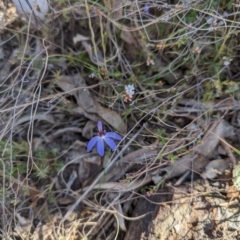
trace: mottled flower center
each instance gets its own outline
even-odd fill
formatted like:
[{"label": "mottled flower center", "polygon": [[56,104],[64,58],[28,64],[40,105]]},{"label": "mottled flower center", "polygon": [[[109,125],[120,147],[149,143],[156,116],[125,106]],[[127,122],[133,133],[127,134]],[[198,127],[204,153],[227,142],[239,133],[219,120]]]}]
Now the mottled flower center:
[{"label": "mottled flower center", "polygon": [[106,135],[106,131],[104,130],[102,130],[98,132],[98,134],[101,138],[102,137]]}]

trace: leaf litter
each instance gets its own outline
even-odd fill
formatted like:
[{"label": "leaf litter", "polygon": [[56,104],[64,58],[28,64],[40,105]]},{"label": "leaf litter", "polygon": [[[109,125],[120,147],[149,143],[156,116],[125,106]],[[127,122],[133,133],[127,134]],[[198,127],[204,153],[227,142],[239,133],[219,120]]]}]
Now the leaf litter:
[{"label": "leaf litter", "polygon": [[[222,47],[217,53],[211,52],[219,46],[213,46],[211,31],[202,37],[205,43],[204,48],[199,48],[201,41],[188,29],[191,25],[184,20],[189,17],[185,5],[167,4],[152,5],[140,1],[140,5],[133,6],[114,0],[111,5],[99,1],[100,5],[77,3],[70,3],[65,13],[62,3],[51,3],[51,13],[43,15],[41,23],[32,18],[28,23],[20,17],[5,21],[1,28],[0,51],[0,103],[1,191],[0,195],[1,207],[0,234],[2,239],[127,239],[168,239],[226,238],[236,239],[240,219],[224,206],[238,200],[232,180],[232,168],[238,169],[239,141],[239,101],[237,77],[237,56],[231,56],[232,61],[226,67],[224,56],[213,66],[204,64],[212,55],[221,56]],[[96,151],[87,153],[87,145],[90,139],[97,134],[97,121],[102,121],[107,132],[122,134],[123,138],[115,151],[108,149],[102,158]],[[200,18],[194,27],[196,31],[210,9],[209,5],[199,12]],[[126,98],[126,86],[131,87],[134,94]],[[182,31],[174,18],[181,19],[181,24],[187,28]],[[238,186],[238,171],[235,170],[234,184]],[[0,13],[7,7],[0,4]],[[221,36],[221,27],[214,29]],[[236,214],[240,210],[234,205],[233,210]],[[183,32],[192,37],[184,39]],[[226,15],[223,20],[229,25]],[[124,23],[126,17],[131,24]],[[209,47],[210,55],[204,51]],[[215,72],[222,63],[223,68]],[[234,41],[235,35],[228,34]],[[146,205],[151,205],[150,213]]]}]

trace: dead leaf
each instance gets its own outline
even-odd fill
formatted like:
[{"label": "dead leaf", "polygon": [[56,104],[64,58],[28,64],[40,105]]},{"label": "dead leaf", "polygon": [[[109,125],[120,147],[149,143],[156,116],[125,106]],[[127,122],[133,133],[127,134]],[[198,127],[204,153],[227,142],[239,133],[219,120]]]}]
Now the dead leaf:
[{"label": "dead leaf", "polygon": [[158,150],[153,150],[149,148],[141,148],[143,149],[139,149],[128,154],[123,157],[113,165],[109,171],[107,172],[106,173],[102,179],[102,182],[117,181],[123,176],[125,176],[131,167],[135,165],[136,164],[142,164],[149,158],[155,157],[157,154]]},{"label": "dead leaf", "polygon": [[92,62],[98,66],[102,67],[106,65],[105,64],[104,58],[102,53],[98,48],[97,46],[96,49],[96,55],[95,52],[94,53],[93,48],[91,44],[86,41],[82,41],[82,45],[85,49],[89,56]]},{"label": "dead leaf", "polygon": [[76,74],[76,75],[69,77],[71,76],[61,76],[56,83],[62,90],[67,92],[72,95],[75,96],[77,103],[79,107],[75,109],[73,109],[73,111],[85,116],[90,119],[96,122],[97,121],[99,120],[92,114],[98,114],[101,119],[102,119],[110,125],[116,130],[123,134],[126,134],[127,128],[126,124],[123,121],[119,114],[112,110],[111,109],[102,107],[99,103],[94,101],[91,96],[84,79],[82,78],[80,74]]},{"label": "dead leaf", "polygon": [[56,83],[58,87],[59,87],[65,92],[66,92],[70,95],[74,95],[76,91],[76,88],[71,78],[72,77],[66,76],[61,76],[57,81]]},{"label": "dead leaf", "polygon": [[127,43],[131,45],[133,45],[137,47],[138,45],[137,39],[135,37],[132,32],[128,31],[122,31],[120,36],[122,40],[123,40]]},{"label": "dead leaf", "polygon": [[224,120],[218,120],[214,122],[210,128],[207,133],[202,140],[202,143],[195,148],[195,151],[205,156],[207,156],[211,155],[211,154],[217,146],[220,140],[220,138],[223,138],[231,136],[234,134],[234,128],[228,123]]},{"label": "dead leaf", "polygon": [[97,112],[100,117],[106,122],[110,125],[116,130],[123,134],[126,134],[127,128],[126,124],[123,121],[119,114],[112,110],[111,109],[102,107],[99,103],[96,102],[95,104],[97,108]]},{"label": "dead leaf", "polygon": [[164,171],[166,171],[165,178],[166,179],[170,179],[176,177],[178,177],[185,173],[187,171],[192,169],[194,172],[201,173],[204,169],[205,165],[210,161],[207,158],[200,154],[193,156],[191,154],[187,154],[179,159],[177,161],[162,169]]},{"label": "dead leaf", "polygon": [[30,180],[30,184],[31,188],[29,190],[31,202],[32,202],[31,207],[33,207],[33,208],[37,206],[38,200],[42,197],[40,192],[35,188],[35,183],[34,185],[33,181]]},{"label": "dead leaf", "polygon": [[79,163],[78,174],[79,179],[82,184],[82,186],[86,186],[102,169],[101,157],[99,155],[93,154],[88,157],[83,158]]},{"label": "dead leaf", "polygon": [[78,89],[76,94],[76,98],[78,105],[83,107],[84,110],[90,113],[96,113],[97,111],[94,101],[92,98],[87,86],[85,80],[80,74],[77,74],[73,76],[73,80],[75,84],[75,85]]},{"label": "dead leaf", "polygon": [[93,129],[95,129],[96,125],[96,123],[92,121],[88,121],[85,125],[82,131],[82,136],[83,136],[88,139],[90,139],[93,135]]},{"label": "dead leaf", "polygon": [[96,113],[97,111],[93,100],[91,96],[87,86],[83,77],[79,74],[75,74],[74,76],[68,76],[62,75],[58,80],[56,83],[61,89],[69,94],[74,95],[79,106],[83,108],[86,111],[90,113]]},{"label": "dead leaf", "polygon": [[86,118],[91,120],[95,122],[96,122],[100,119],[99,118],[96,114],[87,113],[83,108],[79,106],[80,107],[76,107],[72,109],[72,112],[77,114],[85,116]]},{"label": "dead leaf", "polygon": [[61,197],[57,199],[57,203],[60,205],[69,205],[73,204],[76,200],[74,197],[70,196],[65,196],[67,197]]},{"label": "dead leaf", "polygon": [[34,115],[27,115],[22,117],[18,119],[14,126],[15,127],[25,122],[29,122],[35,120],[41,120],[41,121],[43,120],[53,124],[55,123],[53,116],[50,114],[42,113],[38,113]]},{"label": "dead leaf", "polygon": [[226,160],[220,159],[210,161],[205,167],[205,171],[200,175],[205,179],[207,178],[209,179],[213,179],[224,173],[225,170],[230,166],[229,163],[229,159],[224,159]]},{"label": "dead leaf", "polygon": [[73,170],[70,175],[68,179],[67,186],[69,190],[72,186],[77,177],[77,172],[74,170]]},{"label": "dead leaf", "polygon": [[225,138],[223,137],[231,136],[233,131],[233,127],[224,120],[218,121],[220,120],[216,121],[215,121],[207,133],[204,137],[201,143],[195,149],[194,147],[194,152],[198,154],[193,158],[191,154],[186,155],[179,159],[174,163],[165,168],[162,169],[167,172],[166,175],[166,179],[170,179],[171,178],[180,176],[186,172],[187,170],[192,169],[196,172],[199,173],[203,172],[204,167],[208,164],[209,161],[207,157],[210,157],[211,153],[214,151],[218,144],[220,140],[220,138]]}]

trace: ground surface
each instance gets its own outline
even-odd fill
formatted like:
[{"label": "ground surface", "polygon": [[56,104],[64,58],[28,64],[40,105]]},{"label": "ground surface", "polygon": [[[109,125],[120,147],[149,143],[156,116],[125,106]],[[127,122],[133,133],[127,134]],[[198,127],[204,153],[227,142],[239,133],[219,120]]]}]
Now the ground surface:
[{"label": "ground surface", "polygon": [[[240,73],[239,16],[240,6],[238,1],[102,1],[52,1],[44,8],[44,0],[33,2],[28,0],[28,6],[17,11],[13,3],[6,0],[0,3],[0,191],[0,239],[62,239],[103,240],[208,239],[239,239],[239,201],[240,177],[239,163],[240,145]],[[103,130],[119,134],[123,139],[105,146],[104,156],[100,156],[95,146],[87,153],[87,146],[92,137],[99,135],[97,122],[102,120]],[[31,5],[34,14],[27,14]]]}]

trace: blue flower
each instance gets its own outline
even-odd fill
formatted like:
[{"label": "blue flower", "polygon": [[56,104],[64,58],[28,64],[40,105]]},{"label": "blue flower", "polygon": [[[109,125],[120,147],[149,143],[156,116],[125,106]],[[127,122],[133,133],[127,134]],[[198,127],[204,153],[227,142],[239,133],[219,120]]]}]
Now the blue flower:
[{"label": "blue flower", "polygon": [[89,142],[87,146],[87,152],[91,151],[93,147],[97,144],[97,151],[101,157],[102,156],[104,155],[104,140],[108,146],[113,150],[116,150],[116,143],[112,140],[122,140],[122,138],[119,134],[112,132],[107,132],[104,130],[102,130],[102,122],[100,121],[98,121],[98,136],[93,137]]},{"label": "blue flower", "polygon": [[147,14],[150,14],[150,8],[149,4],[145,4],[144,8],[144,12]]}]

